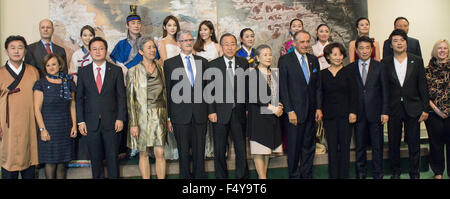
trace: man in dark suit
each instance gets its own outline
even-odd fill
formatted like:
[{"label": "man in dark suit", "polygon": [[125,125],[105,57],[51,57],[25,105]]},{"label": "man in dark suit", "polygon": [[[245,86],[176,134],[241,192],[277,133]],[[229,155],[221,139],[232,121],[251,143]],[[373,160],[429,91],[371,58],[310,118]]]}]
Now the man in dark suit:
[{"label": "man in dark suit", "polygon": [[67,74],[67,60],[65,50],[61,47],[55,44],[51,41],[54,30],[52,21],[48,20],[49,19],[45,19],[40,22],[39,27],[40,34],[41,40],[31,44],[27,47],[28,51],[25,57],[25,63],[29,64],[36,67],[40,73],[40,76],[43,77],[42,67],[42,61],[45,56],[52,53],[56,54],[60,56],[64,59],[65,65],[63,71]]},{"label": "man in dark suit", "polygon": [[[240,83],[245,83],[245,76],[244,71],[248,69],[248,61],[242,57],[235,56],[237,45],[237,41],[234,35],[227,33],[221,36],[220,43],[224,56],[218,58],[210,62],[209,67],[219,69],[223,80],[222,82],[217,82],[223,85],[222,90],[215,90],[215,92],[223,92],[223,98],[218,101],[209,104],[209,120],[213,123],[214,151],[214,165],[216,178],[220,179],[224,179],[228,178],[226,158],[225,154],[229,131],[231,131],[231,136],[233,140],[236,157],[235,162],[236,167],[235,172],[236,179],[243,179],[248,178],[248,166],[247,162],[245,126],[246,122],[246,84],[239,84],[237,79],[241,79]],[[211,81],[213,86],[215,81]]]},{"label": "man in dark suit", "polygon": [[383,125],[388,122],[389,118],[388,114],[389,100],[388,82],[385,70],[385,66],[381,63],[370,58],[372,51],[373,43],[371,39],[365,36],[356,39],[356,49],[359,59],[347,66],[355,73],[359,95],[359,105],[357,122],[355,126],[356,154],[356,175],[357,179],[365,179],[367,174],[366,161],[367,163],[366,152],[369,139],[372,147],[373,161],[372,159],[373,171],[373,179],[383,179],[383,168],[382,164],[383,158]]},{"label": "man in dark suit", "polygon": [[420,123],[428,118],[429,104],[429,100],[423,60],[419,57],[406,52],[407,45],[407,36],[405,31],[398,29],[392,32],[390,36],[391,46],[394,50],[394,57],[385,57],[382,61],[386,67],[389,86],[390,116],[388,124],[389,154],[391,161],[392,173],[392,179],[398,179],[401,173],[400,160],[400,146],[402,131],[402,124],[404,124],[405,136],[405,141],[408,145],[410,174],[410,179],[417,179],[420,177],[419,173],[420,151]]},{"label": "man in dark suit", "polygon": [[[168,105],[169,129],[175,133],[179,157],[180,179],[188,179],[192,178],[199,179],[206,178],[204,160],[205,152],[206,130],[208,108],[202,96],[202,91],[207,82],[203,78],[203,73],[207,68],[208,61],[203,58],[192,54],[194,41],[192,33],[188,31],[180,31],[177,36],[178,45],[181,50],[180,55],[167,59],[164,63],[164,71],[166,80],[167,98]],[[193,162],[193,174],[191,174],[190,167],[190,150],[192,150]],[[173,123],[173,129],[170,128]]]},{"label": "man in dark suit", "polygon": [[78,75],[76,101],[78,127],[81,134],[87,138],[89,155],[91,160],[93,179],[104,179],[104,173],[103,158],[107,159],[108,178],[113,179],[119,178],[119,170],[118,157],[120,137],[119,133],[122,131],[125,118],[126,108],[126,92],[121,68],[106,61],[107,43],[104,39],[97,37],[90,41],[89,49],[94,62],[79,70]]},{"label": "man in dark suit", "polygon": [[[309,33],[301,30],[294,35],[294,41],[295,51],[283,56],[279,60],[278,65],[280,72],[280,94],[281,102],[284,106],[289,118],[287,141],[288,153],[288,162],[289,178],[294,179],[308,179],[312,178],[312,172],[315,149],[315,128],[314,119],[316,114],[316,119],[321,119],[319,113],[315,110],[319,107],[317,99],[321,98],[319,73],[320,69],[318,60],[315,56],[308,53],[311,47],[310,42],[311,37]],[[298,165],[301,159],[300,168]]]},{"label": "man in dark suit", "polygon": [[[408,45],[407,48],[407,52],[411,53],[417,56],[422,57],[420,44],[418,40],[414,38],[410,37],[407,37],[407,41]],[[404,17],[397,17],[394,23],[394,29],[399,29],[404,30],[408,35],[409,29],[409,21]],[[389,38],[384,42],[383,51],[383,58],[387,58],[388,57],[393,56],[393,50],[391,46],[391,42]]]}]

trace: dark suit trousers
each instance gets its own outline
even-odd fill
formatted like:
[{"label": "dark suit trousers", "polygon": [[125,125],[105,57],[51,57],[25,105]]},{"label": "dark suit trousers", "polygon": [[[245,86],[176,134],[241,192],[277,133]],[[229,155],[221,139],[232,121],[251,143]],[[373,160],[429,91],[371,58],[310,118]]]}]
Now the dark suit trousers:
[{"label": "dark suit trousers", "polygon": [[[449,142],[448,138],[450,135],[450,118],[444,119],[434,113],[430,113],[428,118],[425,122],[429,138],[430,146],[430,166],[433,171],[435,175],[442,175],[445,169],[445,157],[447,160],[447,169],[450,165],[450,153]],[[446,152],[446,157],[444,154],[444,147]],[[449,177],[450,175],[449,171],[448,173]]]},{"label": "dark suit trousers", "polygon": [[231,136],[233,140],[235,153],[235,177],[238,179],[247,179],[249,174],[247,160],[245,132],[245,129],[242,123],[238,120],[237,115],[235,110],[233,110],[228,124],[213,123],[213,127],[214,129],[213,133],[214,143],[214,159],[215,175],[217,179],[227,179],[228,175],[226,157],[227,140],[229,132],[231,131]]},{"label": "dark suit trousers", "polygon": [[1,173],[2,179],[18,179],[20,172],[21,178],[22,179],[35,179],[35,176],[36,166],[30,166],[30,167],[24,170],[20,171],[16,171],[12,172],[7,170],[2,167],[1,169]]},{"label": "dark suit trousers", "polygon": [[104,179],[104,169],[103,160],[106,159],[107,163],[108,179],[119,179],[119,167],[118,158],[119,144],[121,133],[116,133],[114,129],[107,130],[102,128],[101,119],[99,123],[99,128],[95,131],[89,131],[86,138],[88,146],[89,155],[91,160],[92,172],[94,179]]},{"label": "dark suit trousers", "polygon": [[[185,124],[175,124],[173,125],[179,156],[179,161],[180,179],[203,179],[207,177],[205,171],[205,163],[204,158],[205,152],[206,130],[206,123],[202,124],[195,123],[194,119],[193,117],[191,123]],[[191,174],[190,169],[190,150],[192,150],[193,168],[193,174]]]},{"label": "dark suit trousers", "polygon": [[367,155],[366,151],[369,144],[372,146],[372,155],[373,179],[383,179],[383,145],[384,141],[383,132],[383,126],[380,121],[374,122],[369,122],[365,116],[363,111],[362,114],[358,115],[358,121],[355,125],[356,154],[356,176],[367,176],[367,169],[366,165],[367,161]]},{"label": "dark suit trousers", "polygon": [[351,127],[349,123],[348,117],[338,117],[333,119],[328,120],[324,120],[324,127],[328,145],[328,170],[330,179],[348,179],[349,175],[350,157],[350,144],[352,132]]},{"label": "dark suit trousers", "polygon": [[[312,171],[315,152],[315,134],[314,119],[311,113],[307,118],[308,118],[304,123],[300,123],[296,126],[289,123],[288,126],[287,144],[288,156],[288,163],[289,179],[312,179]],[[301,112],[296,114],[302,114]],[[298,165],[300,160],[300,166]]]},{"label": "dark suit trousers", "polygon": [[400,109],[399,113],[391,115],[389,119],[388,126],[388,134],[389,152],[389,156],[391,160],[391,166],[393,175],[401,175],[400,154],[400,146],[402,135],[402,124],[404,124],[404,129],[405,133],[404,140],[408,145],[409,159],[410,177],[420,177],[419,169],[420,155],[420,124],[418,121],[421,116],[413,117],[409,117],[406,112],[403,105],[400,105]]}]

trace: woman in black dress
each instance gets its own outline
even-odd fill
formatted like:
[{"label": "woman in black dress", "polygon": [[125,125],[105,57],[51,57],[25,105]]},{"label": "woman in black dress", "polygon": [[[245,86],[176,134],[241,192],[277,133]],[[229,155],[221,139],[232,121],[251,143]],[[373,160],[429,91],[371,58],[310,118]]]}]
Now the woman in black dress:
[{"label": "woman in black dress", "polygon": [[70,161],[74,159],[74,139],[77,134],[76,116],[75,107],[75,85],[70,76],[62,72],[64,67],[64,61],[60,56],[53,54],[48,54],[43,61],[43,71],[45,77],[36,82],[33,88],[34,92],[34,106],[36,119],[40,132],[38,136],[39,140],[38,145],[38,149],[39,163],[45,164],[45,174],[47,179],[64,179],[66,172],[66,164]]},{"label": "woman in black dress", "polygon": [[349,177],[350,155],[350,145],[352,130],[352,125],[357,121],[356,110],[358,101],[357,84],[354,73],[348,68],[343,67],[343,60],[346,54],[344,46],[339,43],[333,43],[328,45],[324,49],[324,56],[330,65],[330,67],[320,72],[321,78],[321,88],[322,96],[319,100],[318,107],[323,114],[324,125],[325,133],[328,145],[328,164],[329,178],[334,179],[345,179]]},{"label": "woman in black dress", "polygon": [[283,112],[283,107],[278,98],[278,81],[274,78],[278,76],[271,71],[270,67],[273,59],[272,52],[269,46],[265,45],[260,45],[256,50],[255,54],[257,62],[255,69],[250,69],[249,82],[248,126],[248,130],[250,141],[250,149],[258,175],[259,179],[266,179],[269,160],[271,154],[276,153],[282,153],[282,147],[280,123],[280,119],[279,119]]}]

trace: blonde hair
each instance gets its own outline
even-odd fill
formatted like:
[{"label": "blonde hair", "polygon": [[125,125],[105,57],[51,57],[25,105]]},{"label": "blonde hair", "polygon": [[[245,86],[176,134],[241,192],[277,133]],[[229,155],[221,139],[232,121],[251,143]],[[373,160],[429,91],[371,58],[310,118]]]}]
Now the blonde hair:
[{"label": "blonde hair", "polygon": [[[431,56],[437,59],[438,59],[438,54],[437,50],[438,46],[442,43],[446,43],[448,48],[449,46],[450,48],[448,40],[444,39],[440,39],[442,40],[438,40],[434,45],[431,53]],[[450,59],[450,52],[449,55],[448,54],[447,58]]]}]

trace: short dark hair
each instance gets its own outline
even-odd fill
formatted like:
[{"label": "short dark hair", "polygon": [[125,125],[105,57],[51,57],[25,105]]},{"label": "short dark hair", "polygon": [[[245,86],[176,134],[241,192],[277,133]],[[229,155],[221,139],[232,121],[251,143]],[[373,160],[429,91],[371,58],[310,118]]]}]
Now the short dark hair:
[{"label": "short dark hair", "polygon": [[14,35],[10,36],[6,39],[5,44],[5,49],[8,49],[8,45],[13,41],[21,41],[24,45],[25,49],[27,49],[27,43],[24,37],[19,35],[13,36]]},{"label": "short dark hair", "polygon": [[48,74],[47,69],[46,71],[46,66],[49,60],[53,58],[56,58],[59,65],[60,66],[59,71],[60,72],[64,70],[66,66],[65,67],[65,62],[63,58],[56,54],[52,53],[45,56],[42,61],[42,69],[41,69],[44,75]]},{"label": "short dark hair", "polygon": [[89,50],[91,50],[91,47],[92,43],[97,42],[95,41],[100,41],[104,43],[106,49],[107,51],[108,47],[107,41],[100,37],[94,37],[89,43]]},{"label": "short dark hair", "polygon": [[324,52],[324,56],[327,62],[330,64],[330,60],[328,58],[329,55],[332,54],[332,50],[335,48],[338,48],[341,54],[343,54],[343,56],[344,60],[347,56],[346,50],[344,46],[340,43],[334,42],[336,43],[332,43],[326,46],[325,45]]},{"label": "short dark hair", "polygon": [[298,34],[303,33],[309,35],[310,39],[311,37],[311,36],[309,32],[302,30],[300,31],[299,31],[295,33],[293,38],[295,39],[293,40],[297,40],[297,36]]},{"label": "short dark hair", "polygon": [[91,33],[95,38],[95,32],[94,28],[89,25],[85,25],[84,28],[83,26],[80,32],[80,37],[82,37],[82,35],[84,31],[85,30],[89,30],[87,31],[91,32]]},{"label": "short dark hair", "polygon": [[363,37],[360,37],[356,40],[355,45],[356,48],[358,48],[359,43],[363,42],[367,42],[370,43],[371,47],[375,46],[374,45],[372,39],[370,39],[370,38],[366,36],[361,36]]},{"label": "short dark hair", "polygon": [[395,30],[391,33],[389,37],[389,40],[392,44],[392,37],[395,36],[401,36],[407,43],[407,34],[404,30],[398,29]]},{"label": "short dark hair", "polygon": [[234,38],[236,42],[237,45],[237,39],[233,34],[229,33],[227,33],[223,34],[220,38],[220,45],[222,45],[222,41],[224,37],[226,37],[230,36]]},{"label": "short dark hair", "polygon": [[126,21],[128,25],[128,21],[129,22],[133,20],[137,20],[141,21],[141,17],[140,16],[135,14],[132,14],[128,16],[127,17]]},{"label": "short dark hair", "polygon": [[357,19],[356,24],[356,28],[358,28],[359,22],[363,20],[367,20],[369,23],[370,25],[370,20],[366,17],[361,17]]},{"label": "short dark hair", "polygon": [[394,25],[398,22],[396,21],[403,20],[407,21],[408,25],[409,23],[409,22],[407,18],[403,17],[397,17],[394,22]]}]

